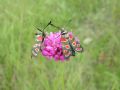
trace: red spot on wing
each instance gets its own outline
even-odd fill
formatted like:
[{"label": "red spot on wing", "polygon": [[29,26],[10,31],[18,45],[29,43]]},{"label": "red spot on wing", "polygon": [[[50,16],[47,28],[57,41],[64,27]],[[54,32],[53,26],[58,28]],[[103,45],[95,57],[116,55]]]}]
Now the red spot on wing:
[{"label": "red spot on wing", "polygon": [[67,41],[66,38],[62,38],[62,36],[60,40],[62,42],[66,42]]},{"label": "red spot on wing", "polygon": [[37,39],[37,40],[42,41],[42,36],[38,36]]},{"label": "red spot on wing", "polygon": [[73,39],[73,35],[69,34],[69,39],[72,40]]},{"label": "red spot on wing", "polygon": [[69,45],[65,45],[65,46],[68,50],[70,47]]},{"label": "red spot on wing", "polygon": [[42,44],[38,44],[39,48],[41,45]]},{"label": "red spot on wing", "polygon": [[37,48],[34,50],[37,52],[40,50]]},{"label": "red spot on wing", "polygon": [[67,59],[71,56],[71,52],[69,50],[69,52],[65,54],[65,58],[67,58]]},{"label": "red spot on wing", "polygon": [[75,41],[71,44],[74,46],[76,46],[76,42]]},{"label": "red spot on wing", "polygon": [[63,53],[67,53],[67,50],[63,50]]},{"label": "red spot on wing", "polygon": [[76,51],[82,51],[82,48],[76,48]]},{"label": "red spot on wing", "polygon": [[77,44],[77,47],[80,47],[80,44]]}]

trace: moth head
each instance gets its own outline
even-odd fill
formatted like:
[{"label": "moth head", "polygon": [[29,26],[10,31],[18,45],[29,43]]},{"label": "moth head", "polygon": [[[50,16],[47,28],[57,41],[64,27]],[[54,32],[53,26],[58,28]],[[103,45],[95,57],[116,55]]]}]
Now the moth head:
[{"label": "moth head", "polygon": [[64,28],[61,28],[61,34],[64,35],[68,33]]}]

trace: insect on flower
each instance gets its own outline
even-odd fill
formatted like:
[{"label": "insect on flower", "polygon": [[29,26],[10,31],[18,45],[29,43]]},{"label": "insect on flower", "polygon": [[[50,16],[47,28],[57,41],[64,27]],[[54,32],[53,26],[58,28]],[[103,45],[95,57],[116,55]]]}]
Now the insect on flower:
[{"label": "insect on flower", "polygon": [[[73,33],[68,32],[63,28],[58,27],[51,23],[49,24],[52,26],[58,28],[61,32],[61,39],[59,40],[61,40],[63,52],[65,59],[69,59],[70,56],[75,56],[75,52],[82,52],[83,50],[82,46],[81,46],[79,41],[76,37],[71,34]],[[51,21],[50,20],[50,22],[51,22]]]},{"label": "insect on flower", "polygon": [[41,51],[42,44],[44,41],[45,36],[46,38],[46,33],[44,31],[46,28],[47,27],[49,26],[51,22],[49,22],[46,26],[46,27],[42,29],[44,30],[42,30],[38,28],[37,27],[38,31],[39,32],[35,33],[35,39],[36,43],[33,45],[32,49],[32,53],[31,58],[34,57],[36,57],[37,56],[39,51]]}]

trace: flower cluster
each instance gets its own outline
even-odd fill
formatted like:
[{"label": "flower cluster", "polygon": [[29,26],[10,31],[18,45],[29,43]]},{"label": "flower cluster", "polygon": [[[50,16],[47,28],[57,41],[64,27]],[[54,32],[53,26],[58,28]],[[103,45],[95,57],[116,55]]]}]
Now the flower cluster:
[{"label": "flower cluster", "polygon": [[41,53],[42,51],[42,55],[49,59],[50,59],[54,58],[56,61],[59,60],[64,61],[65,60],[62,50],[62,45],[60,40],[61,36],[61,32],[52,33],[51,31],[50,35],[46,36],[44,39],[42,50]]}]

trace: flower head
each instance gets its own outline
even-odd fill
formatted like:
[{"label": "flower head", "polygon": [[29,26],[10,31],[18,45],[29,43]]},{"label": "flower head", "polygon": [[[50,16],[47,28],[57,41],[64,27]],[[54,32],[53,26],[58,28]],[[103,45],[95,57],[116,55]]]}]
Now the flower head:
[{"label": "flower head", "polygon": [[53,33],[51,32],[49,36],[48,36],[44,39],[42,51],[42,55],[48,58],[49,59],[50,59],[54,58],[56,61],[59,60],[63,61],[65,59],[62,51],[62,45],[60,40],[61,36],[61,33],[59,32]]}]

